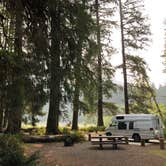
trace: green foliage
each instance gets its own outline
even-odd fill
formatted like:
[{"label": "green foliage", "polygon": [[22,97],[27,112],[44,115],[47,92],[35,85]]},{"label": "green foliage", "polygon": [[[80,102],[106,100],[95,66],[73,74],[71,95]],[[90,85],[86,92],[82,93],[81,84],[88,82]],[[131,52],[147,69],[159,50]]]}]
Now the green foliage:
[{"label": "green foliage", "polygon": [[[159,104],[160,109],[163,117],[163,125],[166,126],[166,105],[164,104]],[[157,114],[159,117],[160,115],[158,111],[154,102],[152,104],[152,107],[148,109],[149,114],[150,113]]]},{"label": "green foliage", "polygon": [[103,106],[105,114],[109,114],[110,116],[110,114],[115,115],[119,113],[120,112],[119,107],[118,105],[112,102],[103,102]]},{"label": "green foliage", "polygon": [[[165,74],[166,72],[166,28],[163,30],[165,30],[164,37],[164,50],[162,56],[161,56],[163,59],[164,70],[163,70]],[[164,22],[164,27],[166,27],[166,18]]]},{"label": "green foliage", "polygon": [[130,51],[131,48],[133,51],[139,49],[144,49],[146,45],[147,47],[147,43],[149,40],[150,30],[150,26],[148,23],[148,19],[146,15],[142,12],[144,9],[144,1],[140,0],[134,1],[136,0],[124,0],[122,4],[123,18],[124,32],[125,42],[125,47]]},{"label": "green foliage", "polygon": [[60,128],[60,131],[62,135],[63,133],[64,137],[66,136],[70,136],[74,142],[81,142],[85,141],[85,139],[84,134],[78,131],[71,131],[71,129],[67,127],[63,127],[65,128]]},{"label": "green foliage", "polygon": [[36,166],[38,165],[37,161],[38,157],[37,153],[36,153],[29,157],[25,156],[24,153],[22,146],[22,144],[19,139],[15,136],[11,135],[4,135],[0,136],[0,165],[5,166]]},{"label": "green foliage", "polygon": [[46,129],[45,127],[35,127],[37,128],[33,128],[31,134],[34,135],[42,135],[40,136],[45,135]]},{"label": "green foliage", "polygon": [[[24,72],[24,69],[25,63],[22,58],[18,57],[17,53],[11,52],[4,49],[3,48],[0,52],[0,83],[1,81],[0,88],[0,103],[2,103],[0,107],[1,107],[0,110],[2,110],[1,114],[7,115],[8,119],[8,131],[14,133],[19,131],[18,123],[21,121],[21,116],[17,116],[21,113],[19,111],[22,107],[22,101],[24,97],[23,95],[24,93],[24,89],[22,85],[24,81],[25,75],[20,73]],[[4,119],[0,119],[0,123],[3,127],[7,124],[2,124],[6,121]]]},{"label": "green foliage", "polygon": [[[132,0],[119,0],[120,13],[120,17],[122,44],[122,51],[123,63],[121,67],[123,68],[124,73],[124,79],[125,107],[125,111],[126,113],[131,112],[133,108],[131,108],[134,104],[134,108],[138,103],[141,99],[140,92],[135,98],[135,93],[132,92],[134,86],[134,92],[136,91],[138,92],[141,87],[137,85],[137,81],[144,83],[144,79],[146,76],[146,81],[148,81],[146,71],[146,63],[139,57],[138,50],[144,49],[147,44],[149,40],[150,31],[150,27],[147,20],[148,20],[146,16],[142,13],[143,8],[144,10],[143,1],[139,0],[138,1]],[[128,88],[128,83],[132,86]],[[139,98],[138,101],[134,99]],[[128,103],[130,104],[130,110],[128,104]],[[129,103],[130,101],[133,103]],[[141,100],[142,104],[145,104],[142,102]],[[134,54],[136,53],[137,55]]]},{"label": "green foliage", "polygon": [[153,88],[150,86],[149,79],[147,73],[148,66],[147,65],[143,58],[137,57],[139,56],[127,55],[127,67],[130,74],[130,83],[128,83],[129,107],[131,112],[136,113],[140,112],[144,113],[148,113],[148,109],[150,109],[152,104],[152,100],[154,92]]},{"label": "green foliage", "polygon": [[62,127],[64,128],[59,128],[60,132],[63,134],[70,134],[71,130],[71,129],[67,127]]},{"label": "green foliage", "polygon": [[46,129],[45,127],[35,127],[29,126],[26,126],[22,127],[22,133],[29,133],[31,135],[41,135],[39,136],[45,135]]},{"label": "green foliage", "polygon": [[38,135],[45,135],[46,129],[45,127],[40,127],[35,129],[37,129],[37,130],[35,134]]},{"label": "green foliage", "polygon": [[[113,16],[115,8],[108,4],[113,0],[106,0],[100,1],[99,6],[87,0],[69,1],[71,0],[59,1],[48,0],[50,1],[37,0],[39,1],[20,1],[25,3],[17,3],[18,1],[4,1],[1,5],[2,23],[2,32],[0,38],[0,83],[0,103],[2,103],[0,107],[0,125],[6,120],[2,117],[9,117],[6,121],[10,122],[10,118],[16,119],[12,122],[18,122],[15,116],[11,117],[10,113],[18,111],[17,105],[23,106],[24,110],[21,110],[24,122],[31,122],[34,127],[38,120],[38,116],[43,116],[42,108],[48,100],[48,94],[51,94],[50,98],[51,100],[50,109],[52,112],[48,121],[50,124],[49,128],[55,129],[58,125],[58,117],[64,110],[62,105],[72,101],[74,89],[76,90],[75,81],[78,80],[78,89],[81,93],[80,97],[84,100],[79,102],[79,109],[85,113],[94,113],[92,117],[96,118],[95,113],[97,109],[97,86],[98,88],[97,77],[98,63],[97,58],[98,48],[96,42],[96,29],[100,29],[101,33],[101,43],[99,47],[101,48],[102,68],[103,77],[102,75],[103,96],[108,98],[112,97],[112,93],[116,90],[116,86],[112,81],[113,76],[115,71],[111,64],[110,58],[114,51],[111,45],[111,31],[116,23],[110,19]],[[144,19],[141,13],[137,8],[138,3],[134,0],[126,0],[124,3],[124,19],[126,39],[125,44],[127,48],[142,48],[148,39],[145,35],[149,34],[148,25],[144,25]],[[132,95],[130,93],[131,109],[144,111],[151,105],[146,101],[150,99],[147,87],[139,83],[144,81],[142,76],[146,76],[145,64],[139,57],[127,56],[128,69],[133,76],[137,75],[138,77],[132,85]],[[110,113],[115,114],[120,110],[114,103],[102,102],[107,116]],[[16,27],[16,12],[15,6],[21,4],[22,15],[21,13],[23,26]],[[100,25],[96,27],[94,17],[95,12],[97,6],[99,7]],[[44,135],[45,128],[37,128],[30,133],[36,135]],[[22,55],[19,57],[17,52],[14,52],[17,39],[20,40],[20,50]],[[71,132],[67,128],[62,130],[62,133],[67,134]],[[93,131],[101,130],[91,128],[87,129]],[[20,34],[18,39],[17,36],[16,29]],[[21,48],[24,48],[25,52],[21,52]],[[21,114],[18,119],[21,120]],[[77,99],[80,99],[78,94]]]},{"label": "green foliage", "polygon": [[110,125],[112,117],[111,115],[107,115],[109,116],[104,116],[104,123],[106,127]]},{"label": "green foliage", "polygon": [[79,142],[84,142],[85,141],[85,137],[84,136],[81,132],[77,131],[73,131],[68,135],[72,137],[70,138],[72,138],[74,142],[78,143]]},{"label": "green foliage", "polygon": [[104,131],[105,129],[105,127],[103,126],[96,126],[98,127],[94,126],[88,126],[90,127],[80,128],[81,131],[93,132]]}]

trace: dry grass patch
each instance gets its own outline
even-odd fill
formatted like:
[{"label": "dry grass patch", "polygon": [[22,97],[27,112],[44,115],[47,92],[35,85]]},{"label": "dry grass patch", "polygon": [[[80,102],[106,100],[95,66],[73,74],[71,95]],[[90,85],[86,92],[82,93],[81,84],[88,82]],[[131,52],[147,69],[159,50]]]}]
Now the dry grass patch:
[{"label": "dry grass patch", "polygon": [[150,150],[149,152],[150,154],[162,157],[166,159],[166,150]]}]

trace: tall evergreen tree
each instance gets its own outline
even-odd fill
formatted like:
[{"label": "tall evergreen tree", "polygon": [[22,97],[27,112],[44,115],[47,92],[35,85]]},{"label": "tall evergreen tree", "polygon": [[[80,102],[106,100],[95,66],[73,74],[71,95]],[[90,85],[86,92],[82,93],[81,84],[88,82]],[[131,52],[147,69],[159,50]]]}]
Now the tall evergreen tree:
[{"label": "tall evergreen tree", "polygon": [[18,133],[20,132],[22,116],[23,108],[23,93],[24,89],[23,84],[23,73],[22,62],[23,57],[22,48],[23,26],[23,9],[24,11],[23,5],[21,0],[18,0],[13,3],[14,7],[15,19],[15,36],[14,47],[14,51],[16,55],[17,62],[19,67],[13,78],[13,94],[15,94],[11,100],[13,100],[12,103],[11,108],[12,108],[9,113],[8,126],[8,132],[13,133]]},{"label": "tall evergreen tree", "polygon": [[119,0],[120,16],[121,40],[122,44],[122,48],[123,66],[122,64],[124,79],[124,92],[125,108],[125,112],[127,115],[130,111],[129,110],[129,104],[128,99],[129,101],[128,92],[128,86],[127,75],[128,77],[127,70],[128,70],[126,66],[127,60],[128,62],[127,55],[133,56],[133,54],[136,50],[141,49],[142,49],[147,45],[148,37],[149,33],[150,35],[149,24],[146,22],[147,18],[147,17],[143,15],[143,10],[142,12],[143,7],[142,5],[142,1],[128,0],[123,0],[125,1]]},{"label": "tall evergreen tree", "polygon": [[101,34],[100,29],[100,25],[99,20],[100,22],[99,17],[100,19],[99,14],[99,1],[97,0],[95,0],[96,17],[97,33],[97,43],[98,49],[97,47],[98,52],[97,50],[98,60],[98,71],[97,69],[98,77],[98,117],[97,126],[104,126],[103,115],[103,94],[102,90],[103,92],[102,87],[102,64],[101,49],[101,41],[100,32]]},{"label": "tall evergreen tree", "polygon": [[[104,126],[103,115],[103,100],[104,94],[106,89],[111,91],[112,86],[106,88],[105,84],[106,85],[109,81],[110,85],[114,85],[112,83],[113,69],[112,66],[110,62],[110,58],[113,52],[113,49],[110,43],[111,39],[111,34],[113,27],[116,23],[110,19],[113,16],[114,10],[113,6],[111,6],[112,2],[115,2],[112,0],[95,0],[94,4],[95,8],[96,31],[97,54],[97,93],[98,99],[97,103],[98,107],[97,110],[97,125],[100,126]],[[104,43],[107,39],[109,42],[109,44]]]},{"label": "tall evergreen tree", "polygon": [[[1,7],[0,14],[0,33],[1,31],[0,40],[0,68],[1,66],[0,88],[0,130],[5,127],[6,129],[8,118],[9,106],[11,105],[9,101],[10,101],[10,96],[9,94],[13,92],[9,90],[11,89],[13,75],[15,70],[12,70],[16,67],[16,63],[14,58],[13,60],[14,54],[10,53],[13,51],[14,51],[14,42],[15,22],[15,14],[12,12],[10,11],[14,11],[8,1],[2,1],[0,4],[0,9]],[[17,94],[12,94],[15,95]]]},{"label": "tall evergreen tree", "polygon": [[25,30],[26,40],[24,43],[24,48],[26,49],[27,53],[26,64],[26,68],[29,70],[26,70],[27,75],[25,83],[25,94],[24,109],[25,107],[24,119],[28,117],[28,118],[34,126],[37,121],[37,116],[41,116],[45,114],[42,111],[43,106],[45,105],[48,100],[48,85],[47,87],[48,79],[48,70],[49,56],[48,49],[49,51],[48,38],[48,30],[47,19],[48,11],[46,10],[47,6],[47,2],[45,1],[39,0],[38,2],[34,1],[29,2],[25,3],[25,20],[26,28]]},{"label": "tall evergreen tree", "polygon": [[47,126],[46,130],[47,134],[58,134],[59,132],[58,126],[59,124],[60,107],[61,93],[60,85],[61,81],[61,71],[60,62],[61,52],[60,48],[61,38],[61,25],[60,27],[61,21],[61,17],[62,13],[61,8],[61,1],[59,0],[56,1],[50,0],[48,2],[49,13],[50,15],[50,24],[51,30],[50,34],[51,38],[50,55],[51,56],[50,63],[50,78],[51,76],[50,83],[50,91],[49,108],[49,112],[47,122]]},{"label": "tall evergreen tree", "polygon": [[[89,36],[91,31],[92,24],[92,20],[90,15],[88,14],[88,10],[87,1],[82,1],[79,3],[75,2],[76,10],[76,14],[75,12],[77,18],[76,21],[76,29],[72,31],[75,31],[75,36],[77,36],[77,39],[75,45],[75,50],[73,50],[75,54],[75,59],[73,63],[74,71],[74,80],[75,78],[74,85],[73,104],[73,113],[72,128],[73,130],[77,130],[78,128],[78,113],[80,109],[80,98],[81,86],[86,86],[82,84],[84,83],[83,82],[81,78],[84,72],[85,72],[83,66],[83,57],[84,59],[83,51],[84,49],[84,54],[86,49],[85,46],[87,47],[88,45]],[[85,44],[86,42],[87,44]]]},{"label": "tall evergreen tree", "polygon": [[123,19],[124,19],[123,17],[122,4],[121,0],[119,0],[120,16],[120,21],[121,35],[122,51],[123,66],[123,70],[124,84],[124,95],[125,109],[125,113],[127,114],[129,113],[129,109],[128,96],[128,92],[127,81],[127,77],[126,62],[125,52],[124,39],[124,30]]},{"label": "tall evergreen tree", "polygon": [[[3,125],[6,129],[8,123],[8,131],[12,133],[16,133],[16,127],[20,128],[22,119],[23,112],[29,103],[37,103],[37,97],[31,97],[33,92],[38,92],[33,96],[38,96],[43,92],[42,98],[46,93],[42,90],[45,88],[45,83],[46,75],[44,75],[45,71],[45,57],[42,56],[45,50],[42,48],[48,48],[46,44],[43,45],[46,47],[41,46],[43,43],[43,38],[35,40],[39,33],[39,26],[40,24],[40,32],[42,37],[46,37],[45,36],[42,30],[43,24],[38,20],[43,20],[42,18],[44,10],[41,10],[41,2],[35,6],[35,2],[19,1],[19,3],[13,1],[8,0],[2,2],[2,13],[4,17],[2,24],[1,48],[1,63],[4,67],[3,71],[4,81],[4,90],[1,89],[5,95],[3,102]],[[43,99],[38,104],[43,105]],[[41,89],[42,86],[43,88],[40,92],[36,89]],[[21,105],[21,113],[18,113]],[[19,4],[20,2],[22,7],[19,8]],[[24,49],[26,52],[21,51]],[[20,104],[19,108],[16,107]],[[34,20],[34,14],[36,18]],[[33,31],[36,33],[31,33]],[[25,91],[27,93],[22,93]]]},{"label": "tall evergreen tree", "polygon": [[130,73],[130,82],[128,83],[129,97],[129,110],[132,112],[136,113],[140,112],[144,113],[148,113],[148,110],[151,109],[152,105],[152,98],[151,93],[153,90],[149,83],[149,78],[147,72],[148,66],[145,61],[141,58],[137,56],[133,56],[127,55],[127,61],[126,65],[128,70],[128,73]]}]

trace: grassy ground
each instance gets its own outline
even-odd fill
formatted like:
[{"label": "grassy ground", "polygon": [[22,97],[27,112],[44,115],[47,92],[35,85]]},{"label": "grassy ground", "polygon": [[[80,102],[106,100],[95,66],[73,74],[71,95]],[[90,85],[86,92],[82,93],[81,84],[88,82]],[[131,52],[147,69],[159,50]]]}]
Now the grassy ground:
[{"label": "grassy ground", "polygon": [[[152,150],[148,151],[149,154],[161,157],[165,159],[166,159],[166,149],[164,150]],[[164,165],[162,166],[166,166],[166,162],[162,164]]]},{"label": "grassy ground", "polygon": [[155,155],[162,157],[166,159],[166,150],[150,150],[149,153]]}]

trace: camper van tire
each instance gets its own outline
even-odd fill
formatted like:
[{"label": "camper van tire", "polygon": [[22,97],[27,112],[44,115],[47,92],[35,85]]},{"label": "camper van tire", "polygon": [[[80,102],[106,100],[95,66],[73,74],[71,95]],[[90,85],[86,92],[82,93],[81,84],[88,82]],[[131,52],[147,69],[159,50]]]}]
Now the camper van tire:
[{"label": "camper van tire", "polygon": [[107,135],[105,136],[111,136],[113,134],[109,132],[105,134]]},{"label": "camper van tire", "polygon": [[139,134],[133,134],[132,138],[134,139],[134,142],[140,142],[141,138]]},{"label": "camper van tire", "polygon": [[[112,133],[108,132],[107,131],[106,136],[112,136]],[[110,138],[107,139],[110,140]]]},{"label": "camper van tire", "polygon": [[149,139],[145,139],[145,142],[148,143],[149,143]]}]

